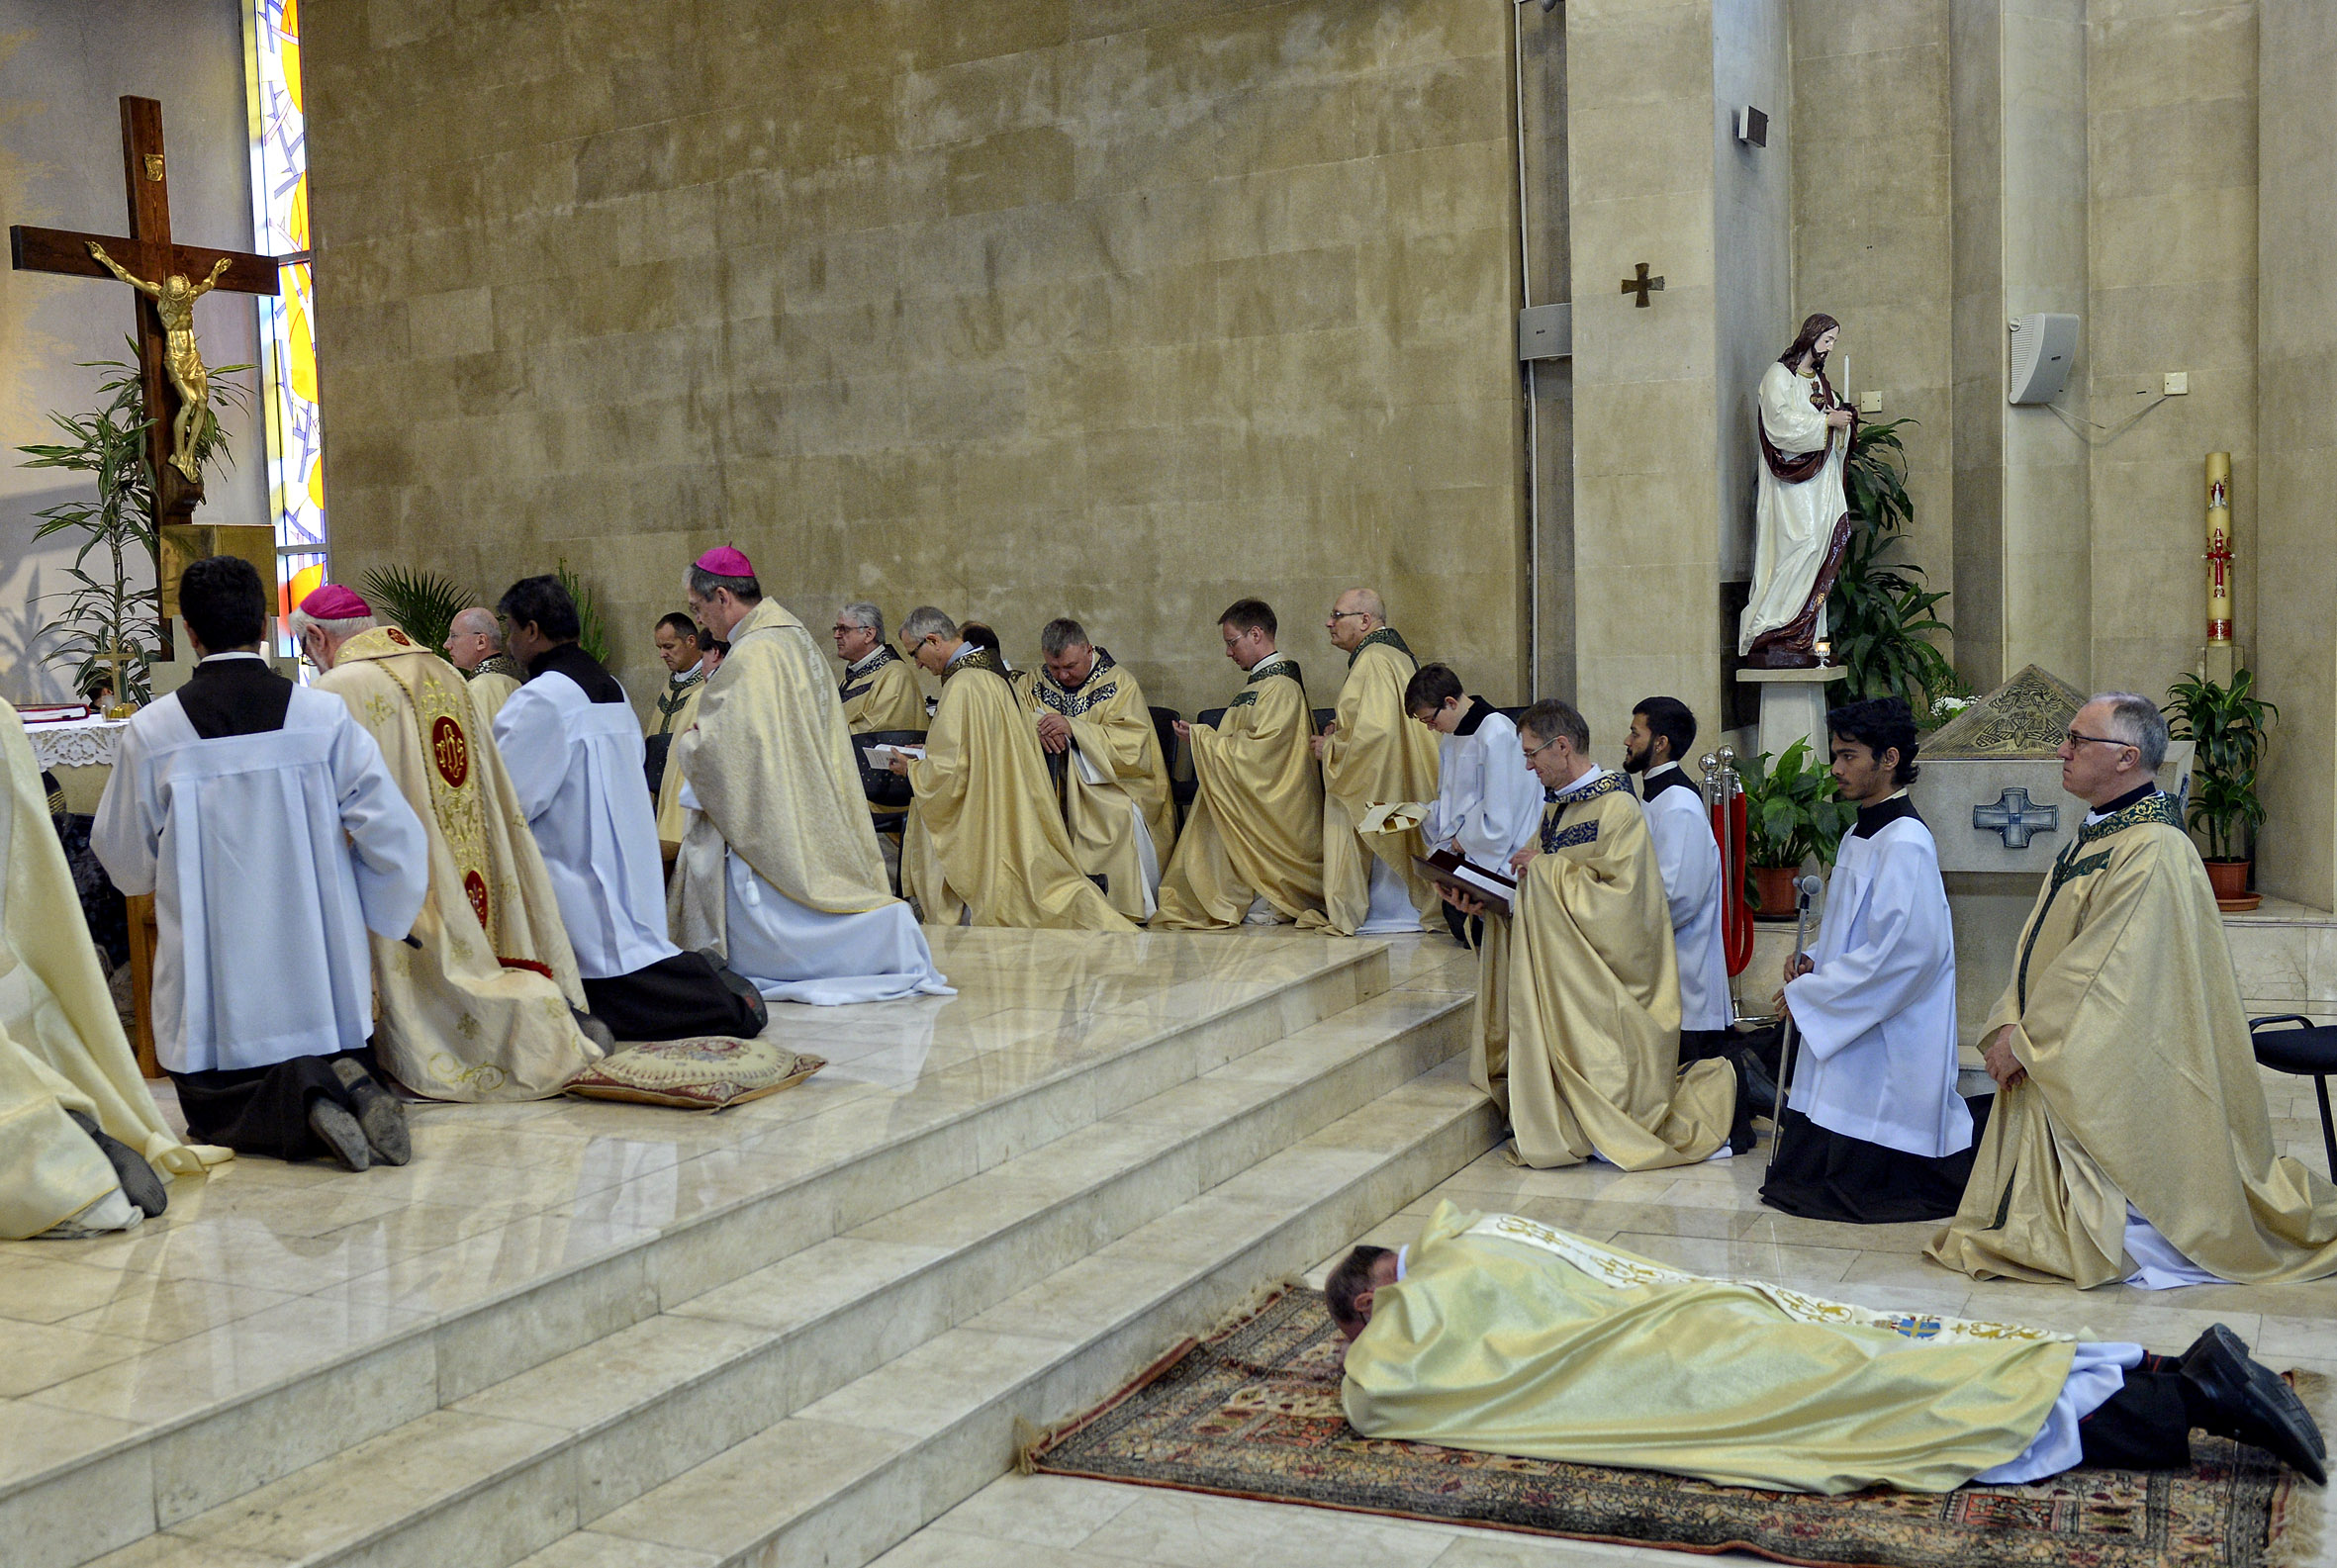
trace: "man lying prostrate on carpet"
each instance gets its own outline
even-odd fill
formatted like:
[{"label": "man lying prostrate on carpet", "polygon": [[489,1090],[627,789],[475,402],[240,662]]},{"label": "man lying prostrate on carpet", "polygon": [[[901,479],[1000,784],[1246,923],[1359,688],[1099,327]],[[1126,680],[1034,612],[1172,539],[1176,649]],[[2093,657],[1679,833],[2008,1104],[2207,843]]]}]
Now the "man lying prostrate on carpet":
[{"label": "man lying prostrate on carpet", "polygon": [[1975,1276],[2161,1289],[2219,1280],[2255,1284],[2306,1281],[2337,1275],[2337,1186],[2277,1148],[2221,917],[2180,806],[2153,784],[2170,739],[2165,716],[2146,695],[2099,693],[2076,713],[2060,748],[2063,787],[2091,806],[2039,888],[2008,985],[1980,1032],[1984,1062],[2000,1088],[1957,1213],[1925,1250],[1937,1262]]},{"label": "man lying prostrate on carpet", "polygon": [[509,626],[508,645],[528,671],[528,680],[507,701],[494,722],[494,736],[543,857],[592,1013],[622,1042],[654,1042],[703,1036],[755,1038],[768,1020],[761,997],[747,981],[699,953],[683,951],[668,939],[663,861],[651,800],[643,787],[645,749],[642,731],[620,684],[579,645],[581,618],[569,592],[551,575],[514,583],[498,605]]},{"label": "man lying prostrate on carpet", "polygon": [[1722,1484],[1842,1495],[1878,1484],[1920,1493],[2038,1480],[2078,1465],[2130,1469],[2188,1469],[2192,1428],[2264,1449],[2319,1484],[2325,1482],[2325,1443],[2300,1399],[2223,1325],[2212,1326],[2181,1356],[2150,1355],[2137,1344],[2076,1340],[2027,1328],[1844,1306],[1774,1285],[1702,1278],[1516,1216],[1465,1214],[1441,1203],[1412,1248],[1357,1247],[1334,1269],[1325,1289],[1333,1319],[1348,1339],[1342,1404],[1361,1434],[1566,1462],[1665,1471]]}]

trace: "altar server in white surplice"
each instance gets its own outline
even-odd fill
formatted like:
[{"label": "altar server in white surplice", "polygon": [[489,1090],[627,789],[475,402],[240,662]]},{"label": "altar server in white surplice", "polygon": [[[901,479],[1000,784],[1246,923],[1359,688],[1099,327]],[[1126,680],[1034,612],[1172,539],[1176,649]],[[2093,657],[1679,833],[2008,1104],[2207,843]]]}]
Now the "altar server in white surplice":
[{"label": "altar server in white surplice", "polygon": [[1815,953],[1789,965],[1784,997],[1802,1041],[1774,1156],[1761,1195],[1765,1203],[1800,1216],[1856,1223],[1889,1223],[1947,1218],[1956,1212],[1971,1172],[1974,1120],[1959,1093],[1954,955],[1949,910],[1932,837],[1905,792],[1916,771],[1916,732],[1904,700],[1885,698],[1852,703],[1828,713],[1833,773],[1842,797],[1859,803],[1857,827],[1841,841]]},{"label": "altar server in white surplice", "polygon": [[124,893],[155,893],[158,934],[151,1001],[157,1056],[176,1083],[192,1139],[287,1159],[327,1154],[352,1169],[405,1157],[403,1115],[368,1071],[374,1000],[368,930],[395,941],[409,936],[428,889],[428,838],[373,740],[338,696],[292,685],[259,658],[265,602],[256,571],[240,559],[218,557],[190,564],[180,582],[180,607],[199,661],[187,686],[141,709],[127,725],[93,827],[92,847]]},{"label": "altar server in white surplice", "polygon": [[[1444,664],[1430,664],[1413,673],[1403,697],[1408,715],[1439,734],[1438,793],[1419,829],[1428,851],[1451,850],[1475,864],[1507,875],[1510,856],[1538,838],[1545,792],[1524,758],[1514,723],[1481,696],[1465,693],[1457,675]],[[1445,917],[1456,938],[1473,947],[1483,921],[1468,922],[1451,904],[1444,904]]]},{"label": "altar server in white surplice", "polygon": [[690,610],[730,644],[730,653],[706,684],[694,727],[675,742],[674,763],[686,773],[686,802],[696,813],[676,864],[668,914],[680,940],[719,953],[767,998],[825,1006],[950,993],[909,905],[890,894],[838,692],[808,629],[777,601],[765,599],[748,558],[732,546],[719,546],[701,555],[688,573]]},{"label": "altar server in white surplice", "polygon": [[1692,748],[1698,726],[1693,712],[1678,698],[1655,695],[1636,705],[1625,749],[1625,773],[1638,776],[1647,829],[1654,844],[1665,891],[1678,962],[1682,1017],[1682,1062],[1722,1054],[1732,1013],[1722,924],[1723,874],[1718,845],[1701,789],[1679,764]]},{"label": "altar server in white surplice", "polygon": [[620,1041],[661,1041],[703,1036],[754,1037],[766,1020],[751,986],[702,955],[681,951],[667,936],[663,861],[651,798],[643,785],[646,742],[620,684],[578,645],[581,622],[575,603],[556,576],[537,576],[514,584],[498,605],[508,624],[508,645],[528,671],[528,679],[505,703],[494,723],[495,740],[541,851],[592,1012]]}]

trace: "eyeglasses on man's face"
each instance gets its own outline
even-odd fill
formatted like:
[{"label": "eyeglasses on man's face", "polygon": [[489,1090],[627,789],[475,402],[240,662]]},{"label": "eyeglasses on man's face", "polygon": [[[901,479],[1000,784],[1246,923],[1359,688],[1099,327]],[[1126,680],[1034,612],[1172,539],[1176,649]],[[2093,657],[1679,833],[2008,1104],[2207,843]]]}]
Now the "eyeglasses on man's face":
[{"label": "eyeglasses on man's face", "polygon": [[1525,750],[1524,757],[1530,762],[1543,752],[1556,744],[1561,737],[1553,737],[1539,746],[1532,747]]},{"label": "eyeglasses on man's face", "polygon": [[2085,743],[2105,744],[2122,747],[2130,747],[2134,744],[2117,738],[2088,735],[2078,731],[2073,727],[2065,730],[2064,741],[2073,747]]}]

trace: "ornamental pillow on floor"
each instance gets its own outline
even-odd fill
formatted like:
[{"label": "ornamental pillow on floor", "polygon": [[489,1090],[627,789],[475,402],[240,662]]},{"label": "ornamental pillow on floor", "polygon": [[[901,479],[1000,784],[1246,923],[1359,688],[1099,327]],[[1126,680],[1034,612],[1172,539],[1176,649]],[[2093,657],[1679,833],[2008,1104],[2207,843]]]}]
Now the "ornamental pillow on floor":
[{"label": "ornamental pillow on floor", "polygon": [[566,1088],[568,1093],[585,1097],[695,1109],[716,1110],[770,1095],[796,1085],[827,1064],[822,1057],[796,1053],[772,1042],[721,1037],[696,1037],[680,1040],[632,1045],[592,1064]]}]

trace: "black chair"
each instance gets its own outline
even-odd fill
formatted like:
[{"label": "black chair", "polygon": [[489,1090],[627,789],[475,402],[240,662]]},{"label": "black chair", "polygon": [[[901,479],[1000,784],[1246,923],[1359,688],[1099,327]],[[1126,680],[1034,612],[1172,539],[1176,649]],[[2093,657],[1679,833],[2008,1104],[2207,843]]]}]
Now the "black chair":
[{"label": "black chair", "polygon": [[1514,724],[1527,709],[1527,704],[1510,707],[1502,707],[1495,710]]},{"label": "black chair", "polygon": [[1200,726],[1215,727],[1221,723],[1228,708],[1222,706],[1199,710],[1193,723]]},{"label": "black chair", "polygon": [[1193,776],[1188,762],[1179,769],[1179,741],[1172,724],[1182,717],[1177,709],[1153,705],[1149,709],[1158,737],[1165,767],[1168,771],[1180,824],[1197,791],[1197,781]]},{"label": "black chair", "polygon": [[913,797],[908,780],[874,762],[868,753],[877,745],[908,746],[924,744],[928,732],[915,730],[892,730],[856,733],[851,737],[866,795],[870,803],[875,826],[882,832],[899,832],[903,813]]},{"label": "black chair", "polygon": [[1328,729],[1336,717],[1336,707],[1330,708],[1314,708],[1312,714],[1315,732],[1322,733]]},{"label": "black chair", "polygon": [[2318,1023],[2300,1014],[2264,1016],[2250,1020],[2251,1045],[2258,1062],[2275,1070],[2315,1079],[2325,1152],[2333,1176],[2337,1176],[2337,1120],[2333,1120],[2327,1076],[2337,1073],[2337,1025]]}]

